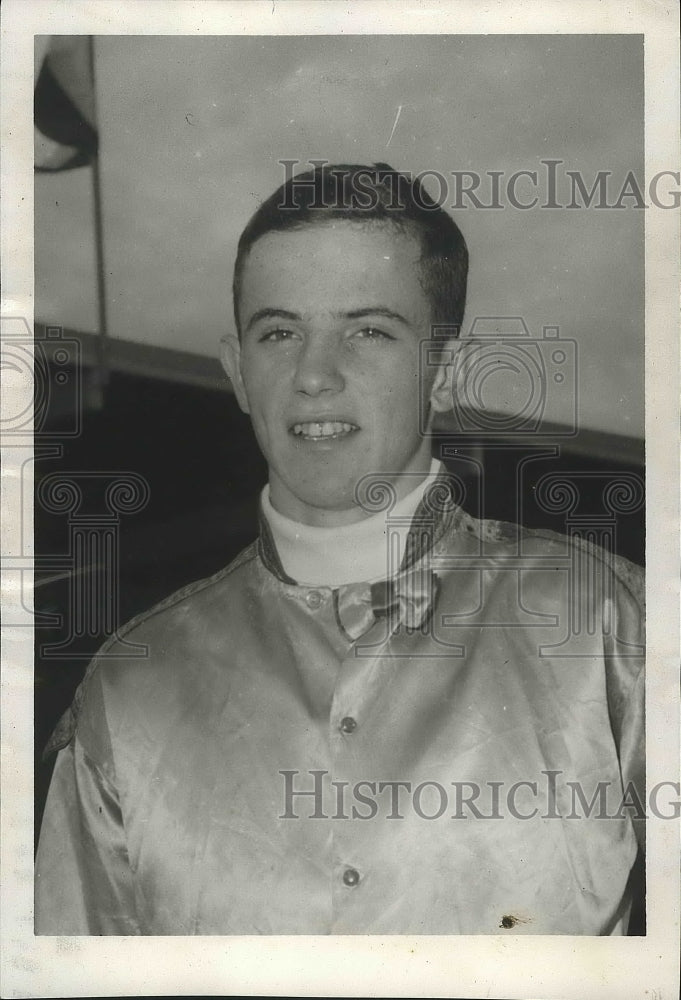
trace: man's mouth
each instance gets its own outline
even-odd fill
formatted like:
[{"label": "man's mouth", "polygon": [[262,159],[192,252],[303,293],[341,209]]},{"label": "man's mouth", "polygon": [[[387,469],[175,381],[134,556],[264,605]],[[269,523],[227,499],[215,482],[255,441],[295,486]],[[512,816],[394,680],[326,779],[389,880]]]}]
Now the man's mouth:
[{"label": "man's mouth", "polygon": [[322,441],[342,438],[358,431],[358,427],[351,423],[343,421],[330,421],[303,422],[294,424],[291,429],[292,435],[308,440]]}]

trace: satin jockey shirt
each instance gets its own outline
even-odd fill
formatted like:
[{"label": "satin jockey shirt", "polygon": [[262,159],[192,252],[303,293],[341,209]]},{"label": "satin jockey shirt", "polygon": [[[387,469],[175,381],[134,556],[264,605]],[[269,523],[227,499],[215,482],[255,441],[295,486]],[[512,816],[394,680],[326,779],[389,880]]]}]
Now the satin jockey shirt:
[{"label": "satin jockey shirt", "polygon": [[397,505],[387,489],[372,491],[375,513],[358,526],[330,530],[297,526],[273,512],[264,493],[260,536],[226,570],[183,589],[117,632],[97,654],[47,749],[58,752],[44,816],[36,865],[36,933],[73,935],[344,934],[621,934],[627,931],[644,796],[643,571],[582,539],[473,518],[453,503],[445,472],[438,469]]}]

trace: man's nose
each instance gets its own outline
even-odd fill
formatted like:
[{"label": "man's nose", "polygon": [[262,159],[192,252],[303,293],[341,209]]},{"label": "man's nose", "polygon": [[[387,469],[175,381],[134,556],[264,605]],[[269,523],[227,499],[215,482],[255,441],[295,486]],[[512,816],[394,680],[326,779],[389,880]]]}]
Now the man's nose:
[{"label": "man's nose", "polygon": [[296,391],[309,396],[316,396],[325,392],[338,393],[344,388],[345,382],[339,363],[338,346],[326,340],[317,342],[310,340],[304,346],[298,356],[298,361],[295,374],[294,387]]}]

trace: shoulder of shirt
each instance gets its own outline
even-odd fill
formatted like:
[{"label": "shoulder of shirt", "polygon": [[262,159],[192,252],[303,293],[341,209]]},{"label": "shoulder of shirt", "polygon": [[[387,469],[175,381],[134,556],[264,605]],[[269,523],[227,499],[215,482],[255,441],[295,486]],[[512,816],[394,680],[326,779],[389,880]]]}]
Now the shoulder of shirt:
[{"label": "shoulder of shirt", "polygon": [[118,643],[140,627],[187,601],[218,586],[255,560],[257,553],[257,541],[248,546],[226,567],[211,576],[186,585],[144,612],[134,617],[118,629],[97,651],[90,662],[83,678],[76,691],[71,705],[60,719],[47,744],[43,753],[43,759],[67,745],[74,735],[78,718],[87,689],[93,677],[100,668],[107,655]]},{"label": "shoulder of shirt", "polygon": [[245,549],[227,566],[209,577],[196,581],[184,586],[150,608],[131,619],[111,636],[98,651],[95,656],[95,660],[112,649],[116,642],[147,622],[194,597],[220,585],[239,570],[255,560],[257,553],[257,542],[253,542]]},{"label": "shoulder of shirt", "polygon": [[493,519],[479,519],[460,509],[452,524],[453,530],[467,532],[484,542],[498,543],[502,554],[505,549],[513,546],[513,551],[507,555],[517,555],[516,547],[520,542],[524,547],[522,554],[530,560],[535,555],[567,553],[571,550],[579,550],[599,562],[613,574],[619,584],[625,587],[641,608],[645,603],[645,573],[644,568],[623,556],[608,551],[599,545],[578,536],[571,537],[550,529],[525,527],[516,523]]}]

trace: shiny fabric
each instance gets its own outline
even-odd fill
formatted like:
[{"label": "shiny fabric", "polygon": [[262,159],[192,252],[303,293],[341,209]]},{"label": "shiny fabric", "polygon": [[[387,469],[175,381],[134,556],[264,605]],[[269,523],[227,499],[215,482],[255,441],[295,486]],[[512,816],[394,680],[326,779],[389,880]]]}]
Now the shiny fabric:
[{"label": "shiny fabric", "polygon": [[[575,539],[473,519],[459,509],[418,510],[395,581],[309,589],[285,577],[267,529],[227,570],[181,591],[133,622],[99,652],[50,745],[59,751],[42,827],[36,873],[36,932],[40,934],[625,934],[639,822],[619,806],[631,782],[644,802],[642,580],[640,569]],[[580,808],[573,782],[589,802],[603,782],[607,819]],[[122,638],[148,646],[146,659],[126,659]]]}]

